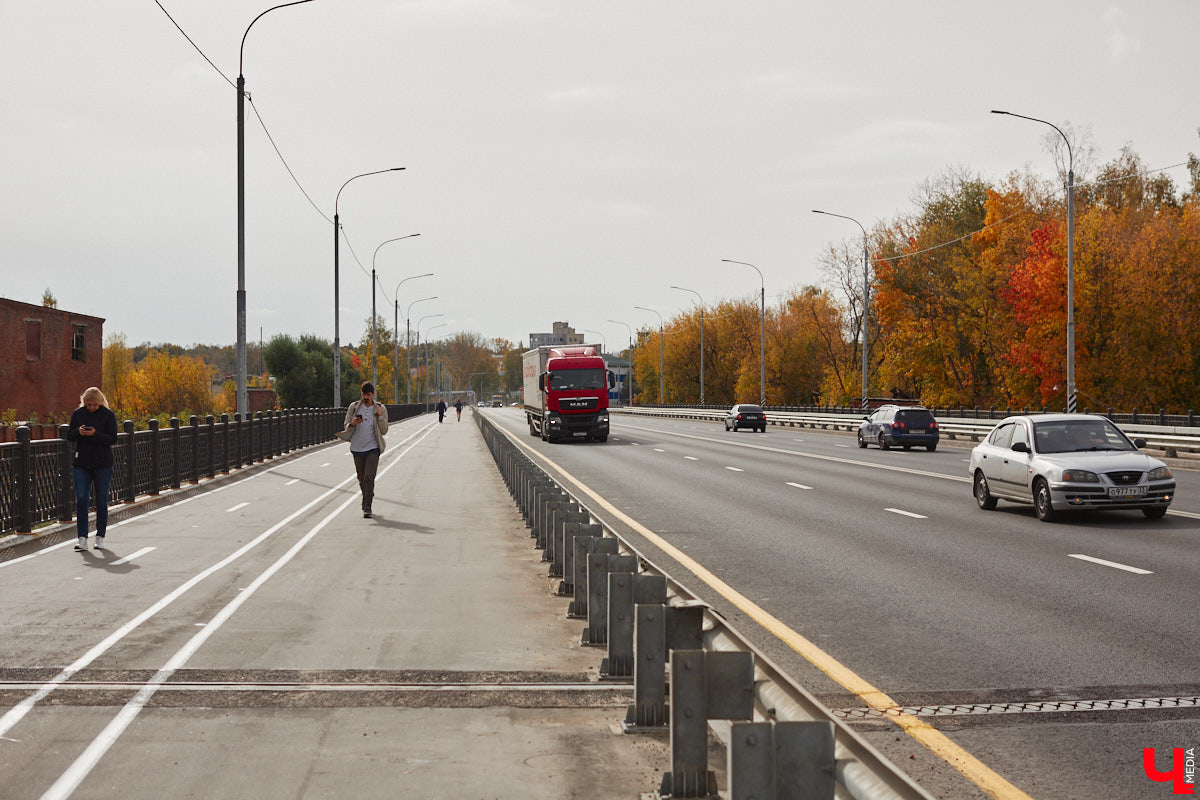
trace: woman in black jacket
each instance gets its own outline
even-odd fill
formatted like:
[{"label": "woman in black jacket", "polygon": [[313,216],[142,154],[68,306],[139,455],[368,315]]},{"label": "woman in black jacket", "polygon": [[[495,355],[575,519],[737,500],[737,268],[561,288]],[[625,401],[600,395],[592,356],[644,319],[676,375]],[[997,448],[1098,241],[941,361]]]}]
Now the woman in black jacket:
[{"label": "woman in black jacket", "polygon": [[81,406],[72,414],[66,439],[75,444],[73,464],[78,542],[75,551],[87,551],[89,496],[94,486],[96,511],[96,549],[103,549],[108,517],[108,491],[112,476],[114,462],[111,448],[117,441],[117,427],[115,415],[107,406],[107,399],[98,387],[90,387],[80,396]]}]

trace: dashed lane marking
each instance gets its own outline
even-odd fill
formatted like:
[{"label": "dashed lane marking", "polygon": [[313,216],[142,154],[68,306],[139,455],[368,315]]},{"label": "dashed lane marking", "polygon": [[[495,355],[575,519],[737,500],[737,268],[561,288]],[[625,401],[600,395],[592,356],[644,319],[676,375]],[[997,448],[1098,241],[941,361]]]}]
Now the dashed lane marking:
[{"label": "dashed lane marking", "polygon": [[1154,573],[1151,571],[1119,563],[1081,554],[1068,554],[1069,557],[1117,569],[1122,570],[1141,575],[1149,575]]},{"label": "dashed lane marking", "polygon": [[129,555],[112,562],[109,566],[118,566],[128,563],[141,556],[149,553],[156,549],[156,547],[145,547]]},{"label": "dashed lane marking", "polygon": [[242,502],[228,509],[226,509],[226,513],[234,512],[243,508],[251,504],[248,502]]},{"label": "dashed lane marking", "polygon": [[919,519],[927,519],[928,517],[924,515],[896,508],[886,508],[885,510],[892,513]]},{"label": "dashed lane marking", "polygon": [[786,485],[801,489],[807,490],[811,490],[813,488],[810,486],[792,482],[787,482]]}]

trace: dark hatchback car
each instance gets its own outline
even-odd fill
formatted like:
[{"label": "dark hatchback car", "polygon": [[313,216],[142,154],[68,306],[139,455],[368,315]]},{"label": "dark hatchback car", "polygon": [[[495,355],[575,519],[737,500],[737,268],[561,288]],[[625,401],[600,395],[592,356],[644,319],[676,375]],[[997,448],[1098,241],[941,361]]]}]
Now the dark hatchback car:
[{"label": "dark hatchback car", "polygon": [[865,448],[871,442],[886,450],[895,445],[907,450],[915,446],[923,446],[929,451],[935,451],[939,440],[938,425],[931,411],[922,407],[904,407],[893,405],[884,405],[861,423],[857,433],[858,447]]},{"label": "dark hatchback car", "polygon": [[759,405],[747,404],[736,404],[726,415],[724,421],[726,431],[732,430],[736,432],[741,428],[747,428],[764,432],[766,428],[766,419],[764,411]]}]

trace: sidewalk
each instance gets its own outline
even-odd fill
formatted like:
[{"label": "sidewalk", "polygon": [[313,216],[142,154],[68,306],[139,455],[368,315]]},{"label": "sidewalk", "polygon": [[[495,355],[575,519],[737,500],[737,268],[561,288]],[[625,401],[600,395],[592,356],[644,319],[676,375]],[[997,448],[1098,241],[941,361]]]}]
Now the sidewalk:
[{"label": "sidewalk", "polygon": [[[448,691],[438,686],[411,698],[390,726],[402,739],[414,766],[401,784],[393,787],[397,797],[524,798],[634,798],[656,789],[669,762],[667,735],[624,735],[619,725],[632,698],[632,687],[598,683],[598,668],[605,651],[579,645],[583,621],[566,619],[567,599],[552,595],[546,569],[479,433],[470,411],[458,423],[451,414],[409,455],[416,471],[398,478],[405,495],[397,526],[430,535],[398,538],[399,558],[419,555],[421,569],[410,570],[397,602],[407,620],[421,619],[419,626],[404,625],[406,669],[428,670],[431,682],[447,685],[466,681],[490,685]],[[384,481],[375,511],[389,523],[394,512],[383,502],[397,481]],[[454,601],[446,602],[446,584],[454,586]]]}]

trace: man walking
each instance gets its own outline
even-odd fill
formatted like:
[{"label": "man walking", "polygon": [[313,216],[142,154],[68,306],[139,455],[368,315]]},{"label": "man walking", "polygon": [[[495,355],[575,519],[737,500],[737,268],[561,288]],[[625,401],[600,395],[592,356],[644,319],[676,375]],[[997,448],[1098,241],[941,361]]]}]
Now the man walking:
[{"label": "man walking", "polygon": [[350,446],[362,495],[362,509],[364,518],[372,519],[372,505],[375,479],[380,456],[385,446],[384,435],[388,431],[387,415],[383,406],[374,402],[375,387],[368,381],[361,384],[361,399],[348,406],[345,422],[345,429],[352,432]]},{"label": "man walking", "polygon": [[436,408],[438,415],[438,421],[439,423],[443,422],[444,417],[448,409],[447,405],[444,399],[439,399]]}]

